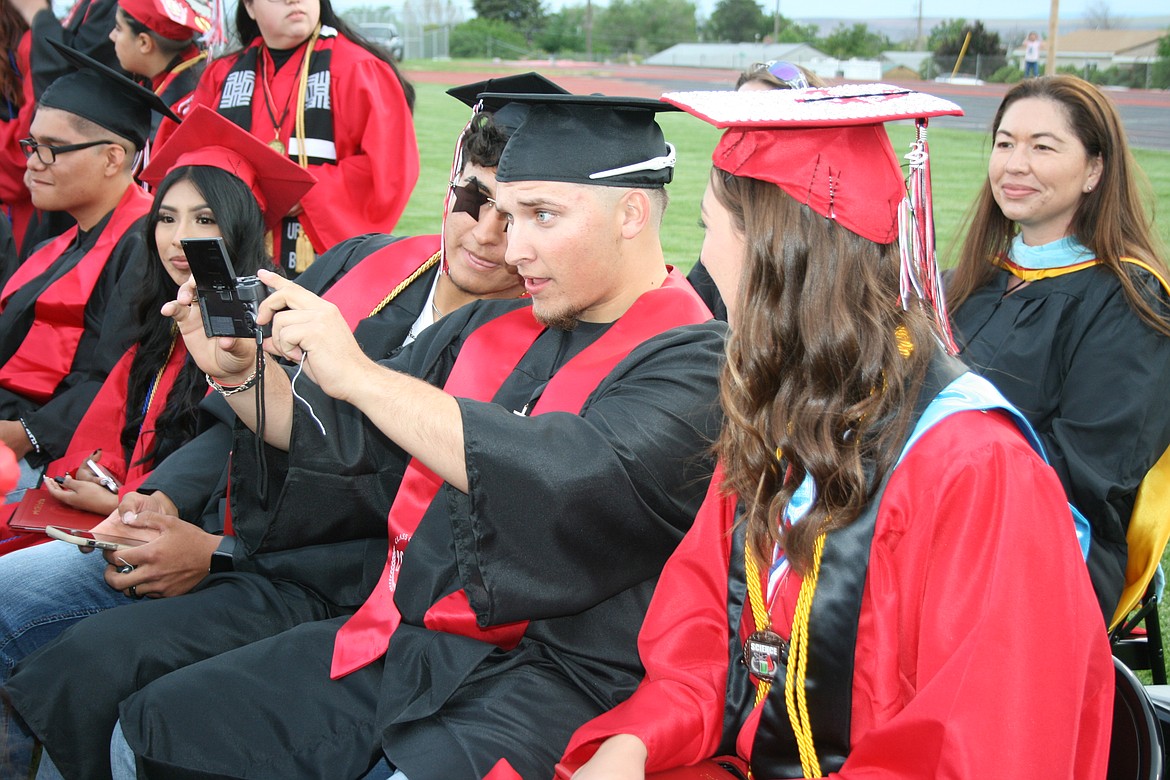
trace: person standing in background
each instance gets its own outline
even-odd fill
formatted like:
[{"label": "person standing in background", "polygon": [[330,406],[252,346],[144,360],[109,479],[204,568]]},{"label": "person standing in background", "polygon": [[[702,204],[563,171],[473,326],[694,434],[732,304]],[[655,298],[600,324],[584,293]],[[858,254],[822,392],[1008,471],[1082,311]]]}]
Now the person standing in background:
[{"label": "person standing in background", "polygon": [[1028,34],[1024,42],[1024,74],[1025,78],[1029,78],[1039,76],[1039,63],[1042,46],[1042,42],[1037,33],[1033,31]]},{"label": "person standing in background", "polygon": [[[273,257],[291,278],[306,270],[317,255],[346,239],[369,232],[391,233],[407,203],[420,171],[411,111],[415,92],[388,55],[353,32],[336,14],[329,0],[241,0],[236,9],[235,28],[243,48],[211,62],[192,96],[191,106],[207,105],[312,172],[319,183],[290,210],[274,240]],[[155,141],[162,145],[175,127],[163,122]]]}]

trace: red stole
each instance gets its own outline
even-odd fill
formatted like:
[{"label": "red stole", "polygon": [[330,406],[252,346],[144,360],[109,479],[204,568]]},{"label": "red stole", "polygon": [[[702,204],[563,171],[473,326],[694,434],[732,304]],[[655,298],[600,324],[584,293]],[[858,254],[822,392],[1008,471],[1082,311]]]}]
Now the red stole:
[{"label": "red stole", "polygon": [[[641,343],[669,329],[710,319],[710,313],[682,276],[672,269],[662,287],[643,294],[601,337],[562,367],[551,379],[531,414],[559,411],[579,414],[586,399],[625,356]],[[402,617],[393,599],[397,578],[408,542],[443,482],[416,459],[411,459],[388,517],[389,550],[387,563],[378,586],[361,608],[338,630],[330,676],[335,680],[363,667],[383,656]],[[544,329],[527,307],[507,313],[474,330],[461,350],[444,389],[451,395],[489,402]],[[516,646],[528,626],[524,621],[480,629],[463,590],[445,597],[428,611],[425,621],[428,628],[456,633],[496,644],[507,649]]]},{"label": "red stole", "polygon": [[187,356],[184,342],[178,338],[154,386],[149,405],[129,461],[126,461],[120,438],[126,424],[129,376],[137,345],[131,348],[119,361],[109,375],[75,431],[65,455],[47,466],[47,475],[59,475],[76,468],[97,449],[102,449],[101,464],[126,487],[135,486],[153,470],[154,462],[142,460],[153,448],[158,417],[166,407],[167,399]]},{"label": "red stole", "polygon": [[[77,348],[85,329],[85,311],[87,303],[117,243],[138,218],[146,214],[151,207],[151,197],[136,186],[128,187],[94,245],[75,265],[50,285],[36,300],[34,321],[22,344],[0,370],[0,386],[40,404],[47,402],[71,369]],[[29,257],[12,276],[0,297],[1,311],[15,291],[47,271],[77,237],[78,229],[72,228]]]},{"label": "red stole", "polygon": [[403,239],[390,244],[371,254],[346,273],[321,296],[339,307],[351,331],[381,303],[386,299],[388,293],[395,289],[423,265],[440,247],[440,235],[422,235]]}]

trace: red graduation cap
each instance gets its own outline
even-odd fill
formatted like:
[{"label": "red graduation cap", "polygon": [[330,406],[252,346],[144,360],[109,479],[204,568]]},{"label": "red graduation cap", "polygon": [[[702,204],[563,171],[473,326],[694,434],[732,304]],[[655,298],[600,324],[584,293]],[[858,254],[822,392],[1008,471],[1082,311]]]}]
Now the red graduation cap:
[{"label": "red graduation cap", "polygon": [[898,237],[898,211],[906,192],[902,171],[882,123],[894,120],[963,114],[956,104],[933,96],[883,84],[863,84],[811,89],[750,92],[705,92],[667,93],[662,99],[726,131],[712,156],[715,166],[730,173],[771,182],[818,213],[835,220],[853,232],[878,243],[890,243]]},{"label": "red graduation cap", "polygon": [[207,17],[197,12],[184,0],[119,0],[118,4],[123,12],[163,37],[171,40],[182,41],[204,34],[211,28],[211,22]]},{"label": "red graduation cap", "polygon": [[270,229],[277,227],[280,220],[311,188],[317,181],[313,174],[267,146],[254,136],[205,106],[197,106],[186,117],[175,132],[162,147],[154,151],[151,161],[139,178],[155,188],[174,167],[193,165],[216,167],[235,175],[247,185],[258,202]]},{"label": "red graduation cap", "polygon": [[[836,87],[746,92],[681,92],[664,94],[661,99],[716,126],[727,129],[713,153],[713,165],[732,174],[770,182],[817,213],[878,244],[900,243],[902,274],[902,305],[907,307],[913,294],[932,306],[940,333],[953,351],[935,254],[926,126],[929,117],[964,113],[958,105],[934,96],[884,84],[844,84]],[[895,120],[914,120],[919,134],[909,155],[909,189],[883,124]]]}]

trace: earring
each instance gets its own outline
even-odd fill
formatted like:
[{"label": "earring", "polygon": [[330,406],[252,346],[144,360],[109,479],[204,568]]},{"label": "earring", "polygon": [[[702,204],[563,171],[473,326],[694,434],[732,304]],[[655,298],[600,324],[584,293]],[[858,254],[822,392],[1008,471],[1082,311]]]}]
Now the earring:
[{"label": "earring", "polygon": [[1091,193],[1093,189],[1093,185],[1087,185],[1084,191],[1086,194]]}]

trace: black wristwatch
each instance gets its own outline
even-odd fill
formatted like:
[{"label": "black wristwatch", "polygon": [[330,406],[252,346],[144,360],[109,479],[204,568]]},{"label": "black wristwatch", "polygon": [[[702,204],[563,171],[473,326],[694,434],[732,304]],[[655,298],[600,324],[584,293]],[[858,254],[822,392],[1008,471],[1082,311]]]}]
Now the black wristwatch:
[{"label": "black wristwatch", "polygon": [[216,550],[212,553],[209,568],[209,573],[222,573],[234,571],[233,553],[236,541],[234,536],[225,535],[222,538]]}]

